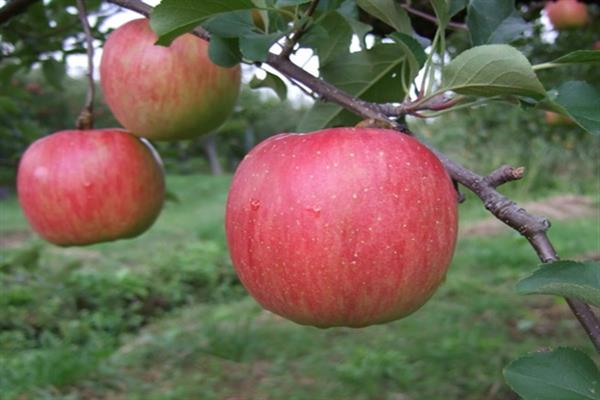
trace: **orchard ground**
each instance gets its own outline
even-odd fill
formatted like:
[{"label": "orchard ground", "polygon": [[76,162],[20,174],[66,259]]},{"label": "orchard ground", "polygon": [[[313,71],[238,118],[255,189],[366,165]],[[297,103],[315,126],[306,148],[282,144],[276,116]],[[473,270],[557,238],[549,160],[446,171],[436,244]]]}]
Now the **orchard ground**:
[{"label": "orchard ground", "polygon": [[[178,202],[169,202],[154,228],[137,239],[85,247],[61,248],[43,243],[30,232],[14,196],[0,202],[0,360],[0,391],[6,399],[218,399],[239,400],[262,399],[360,399],[387,400],[428,399],[513,399],[501,376],[502,368],[521,354],[559,345],[579,347],[589,354],[595,353],[563,300],[548,296],[522,297],[515,293],[514,284],[539,264],[526,241],[514,232],[500,229],[485,234],[468,232],[487,217],[481,203],[470,195],[460,208],[462,233],[446,282],[419,312],[394,323],[361,329],[318,329],[296,325],[260,309],[241,287],[233,274],[225,245],[223,211],[230,177],[169,175],[166,183]],[[596,190],[590,186],[573,198],[586,204],[582,213],[555,219],[549,234],[564,258],[597,257],[600,250],[600,198]],[[530,192],[515,184],[509,194],[519,200],[553,208],[554,195],[564,195],[564,189]]]}]

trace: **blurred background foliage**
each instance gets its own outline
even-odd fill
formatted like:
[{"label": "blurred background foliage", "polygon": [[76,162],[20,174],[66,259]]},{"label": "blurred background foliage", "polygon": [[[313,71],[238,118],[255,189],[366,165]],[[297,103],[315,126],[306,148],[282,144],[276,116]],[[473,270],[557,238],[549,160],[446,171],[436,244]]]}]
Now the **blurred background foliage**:
[{"label": "blurred background foliage", "polygon": [[[525,241],[515,234],[461,238],[449,279],[422,312],[396,323],[360,330],[320,330],[296,326],[259,309],[246,295],[229,264],[222,218],[231,172],[251,147],[272,134],[293,131],[302,113],[302,105],[280,100],[270,93],[243,88],[234,114],[213,136],[193,141],[156,144],[166,164],[168,188],[179,200],[168,204],[154,228],[138,239],[80,248],[60,249],[37,240],[28,228],[14,194],[14,179],[20,155],[33,140],[59,130],[72,129],[85,97],[85,84],[80,73],[67,67],[69,57],[83,52],[79,23],[71,1],[51,0],[31,6],[28,12],[0,26],[0,352],[0,393],[7,398],[34,399],[126,398],[131,399],[384,399],[513,399],[509,389],[502,383],[501,368],[521,353],[556,344],[590,347],[561,300],[514,296],[513,283],[538,262]],[[549,125],[543,112],[507,104],[493,104],[471,110],[453,111],[431,121],[408,120],[411,130],[467,166],[483,174],[503,164],[527,167],[526,179],[501,188],[522,201],[563,193],[592,195],[597,203],[600,184],[598,139],[571,124]],[[574,50],[591,48],[600,38],[600,23],[575,30],[552,32],[538,20],[543,1],[518,1],[535,28],[516,44],[534,64],[548,61]],[[551,236],[564,257],[598,256],[598,217],[555,223]],[[571,66],[539,72],[548,89],[565,80],[582,79],[600,86],[600,69],[589,66]],[[109,29],[103,24],[118,8],[95,1],[87,1],[98,48]],[[470,197],[461,208],[461,224],[468,224],[486,215],[482,205]],[[118,126],[97,93],[96,127]],[[450,55],[467,47],[467,35],[452,32],[448,38]],[[430,31],[430,25],[417,20],[421,35]],[[590,11],[597,22],[600,8],[590,2]],[[220,169],[225,176],[210,177]]]}]

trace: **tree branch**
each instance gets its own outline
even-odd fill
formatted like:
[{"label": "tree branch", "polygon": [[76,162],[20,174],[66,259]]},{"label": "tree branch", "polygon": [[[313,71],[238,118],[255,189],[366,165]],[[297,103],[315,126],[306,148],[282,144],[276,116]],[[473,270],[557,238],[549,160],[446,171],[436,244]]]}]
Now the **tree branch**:
[{"label": "tree branch", "polygon": [[[281,57],[288,58],[292,52],[295,45],[304,34],[308,25],[308,21],[303,21],[305,22],[300,23],[292,33],[290,38],[286,42],[280,54]],[[311,17],[314,13],[319,2],[319,0],[312,0],[310,5],[308,9],[305,14],[306,19],[307,18]]]},{"label": "tree branch", "polygon": [[18,16],[26,11],[28,7],[39,1],[40,0],[12,0],[7,3],[4,7],[0,8],[0,25],[5,23],[14,17]]},{"label": "tree branch", "polygon": [[[401,7],[405,9],[407,12],[432,22],[437,23],[437,18],[434,16],[413,8],[407,4],[401,4]],[[447,27],[455,30],[459,30],[468,31],[468,28],[466,24],[458,23],[449,21]]]},{"label": "tree branch", "polygon": [[[528,240],[542,262],[546,263],[558,260],[558,256],[546,233],[551,225],[547,219],[530,214],[495,189],[500,184],[520,178],[524,171],[503,166],[486,177],[481,176],[457,163],[435,149],[430,147],[446,168],[450,176],[477,195],[489,211],[500,220],[520,233]],[[386,122],[396,129],[406,133],[406,128],[394,120],[389,119],[385,112],[386,108],[382,105],[365,101],[352,96],[327,82],[312,75],[294,64],[289,59],[270,53],[267,58],[267,64],[284,75],[310,89],[321,96],[321,99],[336,103],[364,118]],[[577,300],[567,299],[568,304],[590,338],[596,348],[600,353],[600,322],[589,306]],[[152,8],[137,0],[107,0],[148,16]],[[209,34],[201,28],[196,28],[192,33],[205,39],[209,38]]]},{"label": "tree branch", "polygon": [[87,82],[88,86],[86,96],[85,104],[79,115],[76,123],[77,129],[91,129],[93,126],[93,106],[95,91],[94,76],[93,78],[94,66],[93,59],[94,55],[93,38],[88,19],[84,0],[77,0],[76,2],[79,16],[85,35],[87,59]]}]

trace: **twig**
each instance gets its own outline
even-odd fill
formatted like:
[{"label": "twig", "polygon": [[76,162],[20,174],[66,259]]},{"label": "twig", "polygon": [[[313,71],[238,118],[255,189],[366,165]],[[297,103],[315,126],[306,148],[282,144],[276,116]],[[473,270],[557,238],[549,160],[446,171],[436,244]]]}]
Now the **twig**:
[{"label": "twig", "polygon": [[[481,176],[450,159],[442,153],[430,147],[444,165],[452,179],[457,181],[477,195],[482,201],[487,209],[500,220],[520,233],[528,240],[542,262],[546,263],[558,260],[558,256],[546,233],[550,226],[549,222],[544,218],[530,214],[495,189],[501,182],[497,177],[501,173],[493,173],[486,177]],[[388,118],[382,105],[365,101],[352,96],[327,82],[312,75],[294,64],[290,60],[271,53],[267,58],[267,64],[289,78],[294,80],[320,95],[322,99],[334,102],[362,117],[383,121],[387,121],[389,125],[399,130],[404,130],[401,124],[394,120]],[[588,335],[595,347],[600,353],[600,323],[597,317],[588,305],[577,300],[567,299],[568,304]],[[127,8],[148,15],[152,8],[137,0],[107,0],[113,3],[122,5]],[[200,37],[209,38],[208,33],[199,27],[192,32]]]},{"label": "twig", "polygon": [[[407,4],[401,4],[401,7],[405,9],[407,12],[432,22],[437,23],[437,18],[434,16],[413,8]],[[466,24],[458,23],[449,21],[447,27],[456,30],[468,31],[468,28]]]},{"label": "twig", "polygon": [[21,14],[27,11],[27,8],[35,3],[36,3],[40,0],[12,0],[7,3],[4,7],[0,8],[0,25]]},{"label": "twig", "polygon": [[84,0],[78,0],[76,1],[79,16],[84,32],[86,41],[87,63],[87,71],[86,73],[88,86],[86,96],[85,104],[77,119],[76,124],[78,130],[91,129],[93,126],[93,106],[95,91],[95,87],[93,75],[94,69],[93,56],[94,58],[93,38],[87,17],[87,13]]},{"label": "twig", "polygon": [[[288,58],[292,52],[294,47],[299,40],[304,34],[308,25],[308,20],[305,20],[297,25],[297,26],[286,41],[280,54],[281,57]],[[310,18],[314,13],[319,2],[319,0],[312,0],[305,14],[305,18]]]}]

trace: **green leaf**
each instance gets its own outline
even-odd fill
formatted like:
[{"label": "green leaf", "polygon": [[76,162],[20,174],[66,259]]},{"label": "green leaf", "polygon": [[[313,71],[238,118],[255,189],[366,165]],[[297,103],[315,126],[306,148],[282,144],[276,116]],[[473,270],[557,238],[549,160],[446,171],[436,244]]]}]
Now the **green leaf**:
[{"label": "green leaf", "polygon": [[240,63],[243,58],[239,49],[239,40],[236,38],[224,38],[212,33],[208,51],[209,57],[213,63],[227,68],[232,67]]},{"label": "green leaf", "polygon": [[572,52],[558,58],[550,62],[537,65],[534,66],[534,69],[542,69],[549,68],[558,67],[570,64],[600,63],[600,51],[596,50],[577,50]]},{"label": "green leaf", "polygon": [[560,112],[569,116],[580,126],[585,130],[596,135],[600,135],[600,90],[583,81],[569,81],[564,83],[558,88],[548,92],[548,96],[540,105],[541,107],[555,111]]},{"label": "green leaf", "polygon": [[425,63],[427,58],[427,56],[425,52],[417,40],[410,36],[402,33],[394,33],[389,36],[396,42],[396,43],[404,49],[404,53],[407,57],[407,60],[410,64],[412,69],[414,69],[411,74],[415,76]]},{"label": "green leaf", "polygon": [[168,45],[178,36],[190,31],[194,28],[210,18],[223,13],[245,9],[251,9],[255,7],[253,3],[249,0],[204,0],[200,1],[192,0],[162,0],[160,4],[154,8],[150,19],[151,27],[159,37],[157,44],[162,45]]},{"label": "green leaf", "polygon": [[282,32],[278,32],[270,34],[263,34],[252,32],[250,32],[240,37],[240,50],[245,59],[252,61],[266,61],[267,56],[272,45],[286,34]]},{"label": "green leaf", "polygon": [[[405,95],[402,83],[402,77],[408,82],[415,78],[407,67],[407,58],[403,48],[395,44],[379,44],[369,50],[353,53],[344,54],[332,60],[320,70],[325,80],[345,91],[364,100],[378,102],[402,101]],[[342,124],[346,125],[358,122],[359,118],[341,107],[330,103],[318,102],[303,117],[298,126],[299,131],[310,131],[329,126]]]},{"label": "green leaf", "polygon": [[565,260],[543,265],[530,276],[520,281],[517,285],[517,291],[522,294],[550,294],[559,296],[576,298],[587,303],[600,307],[600,263],[591,261],[587,262],[578,262]]},{"label": "green leaf", "polygon": [[295,6],[308,3],[312,0],[278,0],[275,5],[278,9],[279,8],[290,6]]},{"label": "green leaf", "polygon": [[231,38],[238,37],[253,31],[255,27],[252,18],[251,10],[241,10],[217,15],[217,16],[211,18],[202,24],[203,28],[212,34],[218,35],[224,38]]},{"label": "green leaf", "polygon": [[521,36],[528,26],[515,8],[515,4],[514,0],[471,0],[468,7],[468,12],[466,21],[471,37],[473,45],[478,45],[496,43],[508,43]]},{"label": "green leaf", "polygon": [[506,45],[485,45],[472,48],[461,53],[444,68],[442,89],[454,91],[461,94],[481,96],[486,97],[500,95],[518,95],[527,96],[538,99],[543,98],[545,94],[545,89],[533,71],[531,65],[524,55],[513,47]]},{"label": "green leaf", "polygon": [[449,9],[449,13],[451,17],[457,14],[461,11],[467,6],[468,2],[468,0],[450,0]]},{"label": "green leaf", "polygon": [[401,7],[397,1],[393,0],[357,0],[358,6],[365,11],[395,29],[396,31],[408,34],[412,33],[412,28],[410,20],[405,10]]},{"label": "green leaf", "polygon": [[313,26],[301,40],[301,44],[315,49],[318,56],[320,65],[323,66],[330,60],[343,53],[348,53],[352,38],[352,29],[344,17],[337,12],[331,12],[325,16],[320,24]]},{"label": "green leaf", "polygon": [[42,68],[43,74],[47,82],[54,87],[61,90],[63,80],[66,74],[66,65],[62,62],[60,62],[52,58],[42,61]]},{"label": "green leaf", "polygon": [[438,23],[439,29],[445,29],[448,24],[450,20],[449,9],[449,5],[446,0],[429,0],[432,6],[437,17],[439,24]]},{"label": "green leaf", "polygon": [[535,353],[515,360],[504,369],[504,376],[510,387],[525,400],[598,400],[600,391],[600,372],[592,360],[585,354],[574,349],[566,348],[559,348],[551,352]]},{"label": "green leaf", "polygon": [[249,86],[254,89],[259,88],[269,88],[273,90],[282,101],[286,99],[287,93],[287,87],[285,83],[282,79],[275,75],[267,72],[265,79],[260,79],[256,76],[250,81]]}]

